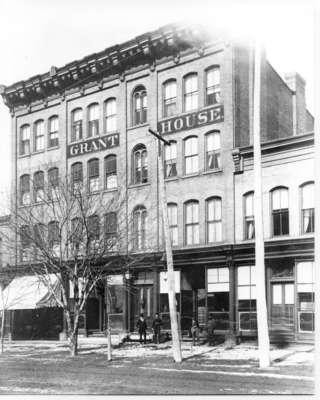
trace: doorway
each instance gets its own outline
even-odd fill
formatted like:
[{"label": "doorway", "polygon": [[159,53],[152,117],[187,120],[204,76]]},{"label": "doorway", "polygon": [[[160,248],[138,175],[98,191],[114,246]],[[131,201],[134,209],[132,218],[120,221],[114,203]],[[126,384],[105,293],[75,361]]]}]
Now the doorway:
[{"label": "doorway", "polygon": [[290,282],[277,282],[271,283],[271,331],[275,334],[279,333],[291,336],[294,334],[294,312],[295,308],[294,293],[294,284],[291,280]]},{"label": "doorway", "polygon": [[144,314],[148,328],[151,328],[152,324],[153,316],[153,285],[136,285],[133,291],[132,312],[133,320],[131,317],[131,331],[136,330],[136,325],[139,317],[141,313]]}]

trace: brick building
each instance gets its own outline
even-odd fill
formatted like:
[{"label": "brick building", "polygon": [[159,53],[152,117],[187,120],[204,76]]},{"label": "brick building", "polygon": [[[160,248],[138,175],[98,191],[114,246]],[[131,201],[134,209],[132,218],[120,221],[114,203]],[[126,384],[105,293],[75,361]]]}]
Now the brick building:
[{"label": "brick building", "polygon": [[[158,141],[148,133],[148,127],[156,130],[172,144],[162,150],[176,276],[177,305],[183,332],[187,332],[194,314],[204,328],[210,313],[217,320],[217,332],[226,333],[231,329],[244,335],[256,335],[256,312],[254,268],[253,167],[252,131],[253,67],[252,50],[245,44],[224,36],[210,37],[203,32],[186,27],[166,26],[59,68],[52,67],[50,72],[2,88],[1,94],[12,114],[12,144],[13,192],[22,207],[36,201],[31,182],[41,187],[51,174],[70,175],[74,182],[84,182],[92,194],[102,193],[107,201],[119,191],[125,194],[125,206],[117,212],[125,215],[127,234],[123,249],[132,252],[150,254],[148,260],[113,276],[108,283],[112,296],[106,300],[103,290],[95,293],[88,303],[84,327],[89,333],[105,329],[106,309],[114,330],[133,332],[138,314],[143,311],[149,321],[157,310],[168,321],[168,304],[157,169]],[[313,340],[313,247],[314,243],[313,164],[313,118],[305,107],[304,80],[297,74],[291,73],[283,81],[264,56],[262,60],[261,125],[267,280],[267,300],[271,330],[285,325],[292,340]]]}]

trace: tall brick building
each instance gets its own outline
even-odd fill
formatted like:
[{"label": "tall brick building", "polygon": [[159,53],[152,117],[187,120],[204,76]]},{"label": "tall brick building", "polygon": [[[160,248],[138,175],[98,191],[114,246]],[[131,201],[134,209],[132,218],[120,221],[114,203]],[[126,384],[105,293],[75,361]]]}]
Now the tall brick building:
[{"label": "tall brick building", "polygon": [[[41,188],[52,174],[70,175],[74,182],[84,182],[92,194],[101,193],[108,199],[121,190],[125,195],[125,207],[117,212],[125,215],[127,233],[125,251],[150,254],[148,260],[113,276],[108,283],[112,296],[106,300],[103,290],[94,294],[88,304],[84,327],[89,333],[104,330],[106,309],[114,330],[135,331],[135,322],[140,312],[144,313],[149,321],[157,310],[168,321],[168,304],[157,163],[158,143],[148,132],[148,127],[156,130],[172,144],[162,150],[176,276],[177,305],[183,332],[187,332],[193,315],[204,328],[210,313],[217,321],[217,332],[223,334],[231,330],[246,335],[256,335],[256,317],[254,247],[252,118],[253,96],[253,65],[252,50],[245,44],[223,36],[211,37],[187,27],[166,26],[59,68],[52,67],[50,72],[2,88],[1,94],[12,115],[12,143],[13,193],[23,207],[37,200],[32,183]],[[291,340],[312,340],[314,328],[313,317],[313,247],[314,243],[313,164],[313,119],[305,107],[304,81],[297,73],[288,74],[284,81],[263,56],[262,62],[261,111],[264,219],[268,310],[271,330],[285,325]],[[134,240],[130,240],[131,231],[138,233]]]}]

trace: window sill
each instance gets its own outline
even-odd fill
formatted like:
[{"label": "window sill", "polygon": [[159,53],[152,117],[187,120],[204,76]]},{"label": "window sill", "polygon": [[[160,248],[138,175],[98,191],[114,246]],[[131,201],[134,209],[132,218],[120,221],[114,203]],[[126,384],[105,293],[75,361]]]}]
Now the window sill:
[{"label": "window sill", "polygon": [[135,188],[143,187],[151,185],[151,183],[149,182],[145,182],[147,183],[136,184],[132,184],[128,185],[128,189]]},{"label": "window sill", "polygon": [[48,147],[47,149],[49,151],[51,151],[59,149],[60,146],[59,145],[57,146]]},{"label": "window sill", "polygon": [[198,173],[194,173],[186,175],[182,175],[181,178],[184,179],[196,177],[200,176],[200,172],[196,172]]},{"label": "window sill", "polygon": [[221,173],[224,171],[221,169],[213,169],[211,170],[206,170],[202,172],[202,175],[207,175],[212,174]]},{"label": "window sill", "polygon": [[132,130],[143,127],[149,126],[149,122],[147,122],[145,123],[131,126],[127,128],[127,131]]},{"label": "window sill", "polygon": [[45,149],[41,149],[43,150],[33,151],[35,152],[31,153],[31,155],[35,155],[40,154],[45,152]]},{"label": "window sill", "polygon": [[179,176],[173,176],[175,177],[164,178],[165,182],[168,182],[175,181],[179,180]]},{"label": "window sill", "polygon": [[118,187],[114,187],[116,188],[104,189],[103,188],[102,193],[109,193],[116,192],[120,189]]}]

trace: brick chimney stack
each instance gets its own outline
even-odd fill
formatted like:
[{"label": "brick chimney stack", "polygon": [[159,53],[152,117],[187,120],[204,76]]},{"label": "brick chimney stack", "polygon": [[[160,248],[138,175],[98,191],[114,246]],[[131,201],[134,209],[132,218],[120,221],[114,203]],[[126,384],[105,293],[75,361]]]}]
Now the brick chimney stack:
[{"label": "brick chimney stack", "polygon": [[286,83],[293,93],[292,97],[293,113],[293,135],[298,135],[304,133],[306,130],[306,111],[305,88],[305,80],[296,72],[286,73],[284,78]]}]

